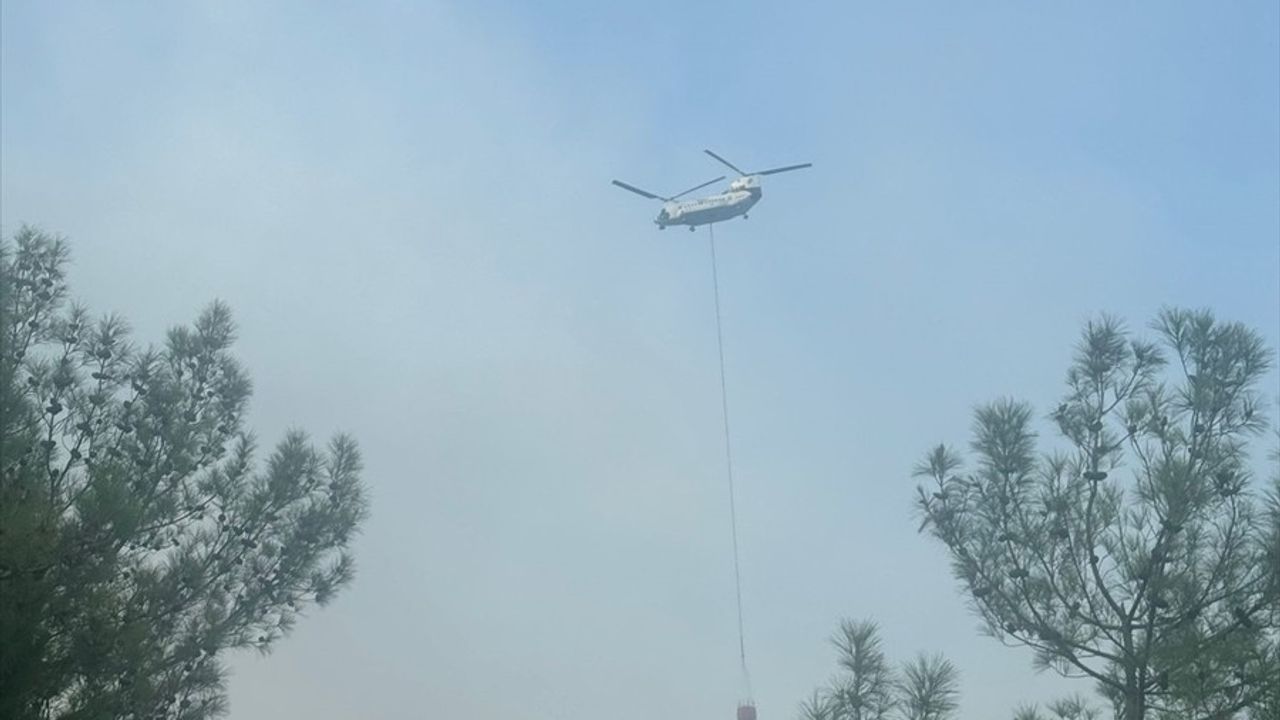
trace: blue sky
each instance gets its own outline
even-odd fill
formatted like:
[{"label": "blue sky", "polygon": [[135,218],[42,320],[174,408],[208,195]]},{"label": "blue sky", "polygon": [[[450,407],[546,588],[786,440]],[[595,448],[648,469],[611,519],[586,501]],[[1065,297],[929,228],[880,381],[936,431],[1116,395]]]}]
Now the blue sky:
[{"label": "blue sky", "polygon": [[1027,655],[978,636],[938,548],[914,532],[909,468],[933,442],[964,442],[972,405],[1006,394],[1054,404],[1081,321],[1108,310],[1139,328],[1164,304],[1208,306],[1280,343],[1280,13],[1274,3],[1076,3],[1048,9],[1023,3],[207,3],[114,5],[9,1],[0,8],[0,223],[7,234],[25,221],[67,234],[75,248],[74,288],[93,308],[123,312],[149,340],[216,297],[231,303],[242,326],[241,354],[256,379],[255,425],[268,443],[290,426],[355,433],[366,452],[374,512],[358,549],[361,577],[333,606],[308,618],[274,656],[237,658],[231,698],[235,717],[724,717],[739,691],[706,235],[653,228],[654,206],[607,184],[616,177],[656,191],[677,191],[720,173],[704,146],[750,169],[811,160],[814,169],[771,178],[751,218],[717,228],[737,469],[749,652],[762,717],[783,717],[834,669],[825,639],[842,616],[879,619],[892,656],[944,651],[964,673],[964,718],[1006,717],[1015,704],[1088,688],[1032,673]]}]

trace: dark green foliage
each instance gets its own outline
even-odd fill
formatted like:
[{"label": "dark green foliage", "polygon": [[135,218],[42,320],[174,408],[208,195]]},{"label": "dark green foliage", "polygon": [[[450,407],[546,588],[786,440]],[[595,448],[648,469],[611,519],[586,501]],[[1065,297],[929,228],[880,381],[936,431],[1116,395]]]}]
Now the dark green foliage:
[{"label": "dark green foliage", "polygon": [[1100,711],[1092,707],[1081,698],[1077,697],[1072,697],[1051,702],[1047,706],[1047,715],[1040,712],[1039,708],[1033,705],[1018,707],[1015,712],[1012,720],[1098,720],[1101,716]]},{"label": "dark green foliage", "polygon": [[824,690],[820,689],[814,691],[811,697],[800,704],[800,720],[839,720],[838,709],[834,700]]},{"label": "dark green foliage", "polygon": [[802,720],[946,720],[955,716],[958,694],[958,673],[952,664],[940,656],[919,656],[895,672],[883,652],[878,625],[872,621],[851,621],[845,620],[831,640],[838,653],[839,673],[824,687],[819,689],[800,708]]},{"label": "dark green foliage", "polygon": [[[1280,569],[1271,578],[1267,592],[1272,599],[1265,611],[1265,615],[1261,625],[1266,636],[1262,649],[1263,659],[1261,663],[1263,678],[1259,701],[1250,710],[1250,720],[1273,720],[1280,717],[1280,599]],[[1276,432],[1276,444],[1270,456],[1273,466],[1273,473],[1267,499],[1264,561],[1266,566],[1276,570],[1280,568],[1280,432]]]},{"label": "dark green foliage", "polygon": [[264,470],[254,469],[254,441],[241,427],[251,384],[230,353],[235,331],[227,307],[214,303],[190,327],[171,330],[162,349],[139,348],[130,343],[126,323],[115,316],[92,321],[84,307],[66,306],[66,245],[60,240],[25,226],[0,258],[0,592],[0,718],[203,718],[225,712],[223,652],[235,648],[267,649],[290,630],[305,605],[324,602],[352,578],[353,566],[346,550],[365,513],[359,453],[353,440],[339,436],[322,452],[293,432],[271,454]]},{"label": "dark green foliage", "polygon": [[902,718],[906,720],[944,720],[953,717],[958,707],[959,675],[953,664],[940,655],[927,656],[922,654],[903,666],[896,683]]},{"label": "dark green foliage", "polygon": [[1013,716],[1013,720],[1045,720],[1045,717],[1035,705],[1028,706],[1020,706],[1016,708]]},{"label": "dark green foliage", "polygon": [[861,720],[879,720],[887,717],[894,704],[892,671],[885,657],[876,623],[868,620],[854,622],[846,620],[842,622],[838,632],[831,639],[837,650],[839,665],[842,671],[832,683],[829,693],[834,704],[845,712],[838,716]]},{"label": "dark green foliage", "polygon": [[993,637],[1035,649],[1038,666],[1093,679],[1124,720],[1230,718],[1261,704],[1275,678],[1278,587],[1277,511],[1261,512],[1250,473],[1249,441],[1267,428],[1256,387],[1270,367],[1270,355],[1257,334],[1239,324],[1218,322],[1210,313],[1166,310],[1154,325],[1164,346],[1133,339],[1109,317],[1088,325],[1067,377],[1068,393],[1050,417],[1068,447],[1063,452],[1039,454],[1029,406],[1006,399],[977,410],[972,440],[975,468],[963,474],[961,456],[943,445],[930,452],[916,473],[930,480],[918,488],[918,506],[928,531],[949,549],[955,573]]}]

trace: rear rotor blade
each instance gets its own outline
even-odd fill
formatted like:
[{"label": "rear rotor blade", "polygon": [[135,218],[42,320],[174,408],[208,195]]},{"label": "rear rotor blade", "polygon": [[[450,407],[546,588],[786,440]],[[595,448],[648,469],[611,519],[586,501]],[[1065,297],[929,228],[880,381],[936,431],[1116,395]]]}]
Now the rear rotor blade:
[{"label": "rear rotor blade", "polygon": [[661,200],[665,198],[659,196],[643,190],[623,182],[613,179],[612,184],[629,191],[649,199]]},{"label": "rear rotor blade", "polygon": [[666,199],[669,200],[674,200],[707,186],[721,181],[725,179],[723,175],[712,180],[703,183],[690,189]]},{"label": "rear rotor blade", "polygon": [[776,168],[752,174],[759,175],[768,175],[806,168],[812,167],[812,163],[803,163],[805,164],[800,164]]},{"label": "rear rotor blade", "polygon": [[749,173],[746,173],[722,157],[708,149],[705,149],[704,152],[718,161],[732,169],[740,175],[746,175]]}]

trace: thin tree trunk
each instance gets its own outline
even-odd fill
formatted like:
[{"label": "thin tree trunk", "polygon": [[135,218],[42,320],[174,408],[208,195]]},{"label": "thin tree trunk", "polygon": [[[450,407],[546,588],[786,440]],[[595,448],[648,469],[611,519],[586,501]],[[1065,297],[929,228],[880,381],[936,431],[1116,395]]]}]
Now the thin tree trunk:
[{"label": "thin tree trunk", "polygon": [[1123,711],[1123,720],[1145,720],[1145,694],[1139,686],[1135,683],[1128,683],[1125,691]]}]

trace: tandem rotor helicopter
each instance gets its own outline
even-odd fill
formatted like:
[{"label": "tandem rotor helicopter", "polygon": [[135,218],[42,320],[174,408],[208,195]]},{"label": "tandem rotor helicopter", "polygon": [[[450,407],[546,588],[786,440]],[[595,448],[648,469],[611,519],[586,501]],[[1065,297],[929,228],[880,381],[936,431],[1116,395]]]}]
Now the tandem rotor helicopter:
[{"label": "tandem rotor helicopter", "polygon": [[670,197],[660,196],[615,179],[612,184],[646,198],[664,201],[663,206],[654,221],[661,230],[670,225],[687,225],[692,232],[697,226],[720,222],[739,216],[746,219],[748,211],[762,198],[761,177],[811,167],[812,163],[798,164],[749,173],[742,170],[711,150],[703,150],[706,154],[735,171],[739,175],[724,192],[695,199],[680,201],[679,198],[725,179],[723,175]]}]

